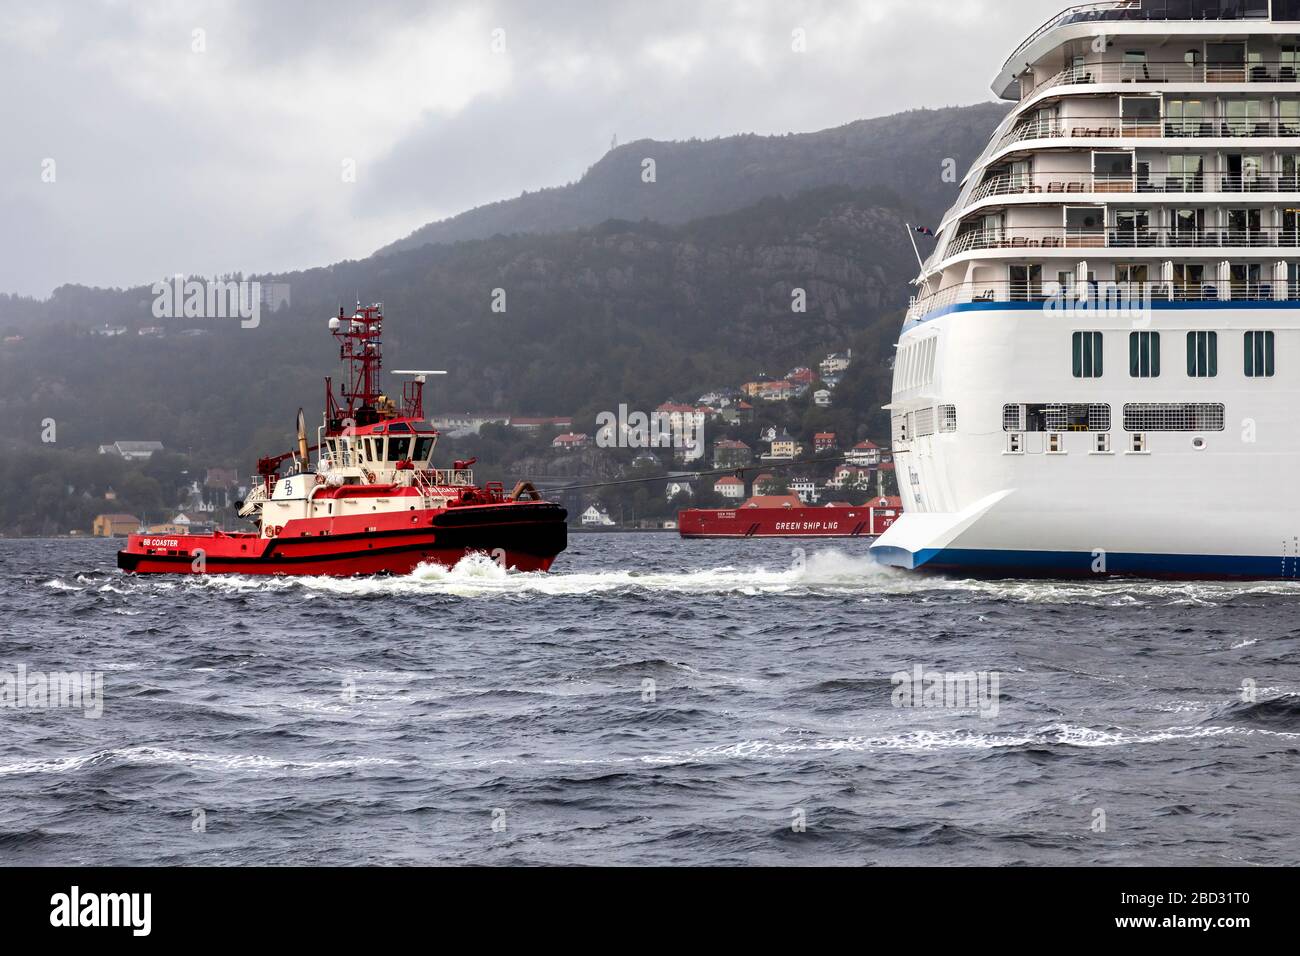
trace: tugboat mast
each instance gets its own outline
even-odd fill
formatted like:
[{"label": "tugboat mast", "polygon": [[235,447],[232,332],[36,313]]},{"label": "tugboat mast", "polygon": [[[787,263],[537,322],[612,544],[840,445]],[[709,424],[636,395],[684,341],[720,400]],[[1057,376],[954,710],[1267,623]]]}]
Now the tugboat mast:
[{"label": "tugboat mast", "polygon": [[[346,317],[341,306],[338,316],[330,319],[329,329],[340,344],[340,360],[348,366],[347,382],[340,385],[339,395],[344,404],[335,399],[332,387],[332,377],[326,377],[326,401],[327,433],[337,436],[344,428],[371,425],[380,419],[380,404],[385,398],[381,391],[383,318],[381,303],[366,307],[359,307],[352,317]],[[406,415],[407,409],[403,409],[404,416],[422,418],[422,382],[416,391],[414,414]]]}]

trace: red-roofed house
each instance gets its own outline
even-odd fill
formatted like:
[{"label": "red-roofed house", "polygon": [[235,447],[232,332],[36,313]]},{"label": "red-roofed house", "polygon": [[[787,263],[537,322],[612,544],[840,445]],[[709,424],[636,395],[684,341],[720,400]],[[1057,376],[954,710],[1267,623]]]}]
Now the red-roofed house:
[{"label": "red-roofed house", "polygon": [[765,382],[760,384],[756,397],[766,402],[783,402],[788,401],[796,395],[798,388],[789,381],[780,381],[778,382]]},{"label": "red-roofed house", "polygon": [[726,476],[715,481],[714,492],[725,498],[735,500],[743,499],[745,495],[745,484],[741,479],[731,476]]},{"label": "red-roofed house", "polygon": [[568,433],[557,436],[552,443],[552,447],[562,451],[570,451],[580,449],[586,447],[590,440],[588,434],[574,433]]},{"label": "red-roofed house", "polygon": [[834,450],[837,446],[837,437],[835,433],[832,432],[828,433],[817,433],[814,437],[813,445],[815,454],[817,453]]}]

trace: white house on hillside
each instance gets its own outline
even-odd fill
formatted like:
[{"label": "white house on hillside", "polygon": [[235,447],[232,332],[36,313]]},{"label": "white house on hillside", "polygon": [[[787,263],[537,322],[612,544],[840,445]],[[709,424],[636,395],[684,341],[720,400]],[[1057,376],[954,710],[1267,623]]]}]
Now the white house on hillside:
[{"label": "white house on hillside", "polygon": [[613,527],[615,523],[607,514],[596,506],[592,505],[587,510],[582,513],[581,520],[583,526],[592,527]]},{"label": "white house on hillside", "polygon": [[812,478],[804,477],[799,477],[790,479],[788,486],[791,492],[797,495],[806,504],[816,503],[820,497],[816,483]]},{"label": "white house on hillside", "polygon": [[666,498],[670,501],[679,494],[694,495],[694,490],[691,482],[681,481],[669,481],[666,486]]},{"label": "white house on hillside", "polygon": [[97,448],[100,454],[115,454],[128,461],[141,460],[149,460],[155,453],[164,451],[163,443],[156,441],[118,441],[108,445],[101,445]]},{"label": "white house on hillside", "polygon": [[865,467],[875,467],[881,463],[881,452],[878,446],[869,440],[865,440],[856,444],[845,456],[849,463]]}]

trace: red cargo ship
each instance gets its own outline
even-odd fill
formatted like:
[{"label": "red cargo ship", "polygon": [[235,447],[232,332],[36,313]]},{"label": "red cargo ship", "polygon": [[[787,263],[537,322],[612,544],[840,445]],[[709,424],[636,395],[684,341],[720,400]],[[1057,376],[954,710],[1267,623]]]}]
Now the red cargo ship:
[{"label": "red cargo ship", "polygon": [[329,319],[329,329],[340,343],[340,359],[348,364],[349,378],[336,399],[330,378],[326,378],[326,408],[316,445],[309,447],[303,417],[299,410],[297,449],[258,461],[259,480],[240,507],[240,515],[258,524],[257,532],[172,535],[133,534],[118,555],[118,567],[133,573],[323,575],[408,574],[423,562],[451,566],[473,552],[486,554],[508,569],[545,572],[567,545],[566,510],[542,499],[531,484],[520,482],[509,495],[500,483],[474,484],[471,461],[455,462],[451,469],[433,468],[432,457],[439,434],[424,420],[423,387],[430,372],[394,372],[407,377],[396,400],[381,392],[383,317],[379,305]]},{"label": "red cargo ship", "polygon": [[861,506],[838,504],[821,507],[806,506],[796,495],[783,496],[757,496],[733,510],[686,510],[679,513],[679,532],[682,538],[755,538],[778,537],[811,538],[854,537],[873,538],[884,533],[902,514],[901,499],[896,497],[876,498]]}]

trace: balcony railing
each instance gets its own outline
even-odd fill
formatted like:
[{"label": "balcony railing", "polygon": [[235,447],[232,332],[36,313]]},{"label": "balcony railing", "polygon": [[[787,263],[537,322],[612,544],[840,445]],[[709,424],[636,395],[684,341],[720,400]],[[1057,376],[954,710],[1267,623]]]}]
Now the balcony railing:
[{"label": "balcony railing", "polygon": [[1056,227],[1007,227],[1001,230],[975,230],[956,236],[944,250],[945,258],[974,250],[1134,249],[1159,248],[1300,248],[1300,230],[1293,228],[1259,228],[1249,229],[1215,228],[1134,227],[1112,226],[1101,229],[1072,229]]},{"label": "balcony railing", "polygon": [[[1081,22],[1096,22],[1166,20],[1253,20],[1268,19],[1269,9],[1267,0],[1111,0],[1073,6],[1050,19],[1035,31],[1013,52],[1004,65],[1006,69],[1019,62],[1022,53],[1042,36],[1059,27]],[[1283,0],[1272,0],[1275,8],[1284,8]],[[1280,20],[1285,10],[1275,9],[1274,16]]]},{"label": "balcony railing", "polygon": [[993,153],[1019,142],[1044,139],[1087,139],[1172,138],[1176,139],[1300,137],[1300,118],[1262,119],[1244,118],[1202,119],[1136,119],[1113,117],[1081,117],[1062,121],[1031,121],[1019,125],[1002,137]]},{"label": "balcony railing", "polygon": [[1052,303],[1064,309],[1107,307],[1132,311],[1157,301],[1300,301],[1300,283],[1252,281],[1140,282],[1079,282],[1064,286],[1057,282],[1000,281],[968,282],[951,285],[931,294],[911,298],[906,320],[911,321],[952,305],[971,303],[1030,302]]},{"label": "balcony railing", "polygon": [[1141,63],[1111,62],[1097,62],[1072,65],[1034,85],[1022,83],[1022,100],[1052,88],[1068,85],[1130,84],[1171,84],[1181,86],[1193,84],[1230,84],[1295,83],[1300,77],[1298,64],[1293,61],[1259,61],[1246,62],[1145,62]]},{"label": "balcony railing", "polygon": [[1253,174],[1211,173],[1149,173],[1142,179],[1133,174],[1103,174],[1054,172],[1016,176],[1001,176],[985,182],[971,192],[966,203],[968,207],[990,197],[1037,195],[1060,197],[1082,194],[1140,194],[1291,193],[1300,192],[1300,172],[1261,172]]}]

